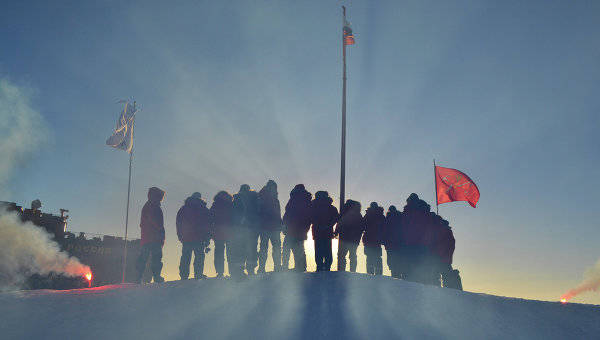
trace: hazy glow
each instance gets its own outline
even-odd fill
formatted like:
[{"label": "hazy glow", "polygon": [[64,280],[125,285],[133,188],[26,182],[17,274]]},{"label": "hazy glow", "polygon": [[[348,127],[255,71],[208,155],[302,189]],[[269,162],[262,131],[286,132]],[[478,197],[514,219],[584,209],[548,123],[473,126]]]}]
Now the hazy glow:
[{"label": "hazy glow", "polygon": [[[304,183],[309,191],[327,190],[331,197],[338,198],[341,85],[340,5],[335,1],[203,3],[82,2],[62,8],[49,1],[28,7],[14,1],[2,5],[0,39],[6,47],[0,57],[0,68],[12,83],[36,90],[27,106],[42,114],[54,142],[34,144],[39,153],[31,159],[20,158],[3,190],[14,194],[0,198],[26,205],[38,197],[50,213],[65,207],[71,211],[70,230],[123,235],[129,155],[105,146],[120,107],[115,100],[133,95],[142,109],[136,121],[129,237],[138,237],[140,215],[148,187],[157,186],[167,190],[163,206],[166,230],[163,271],[168,279],[177,279],[181,246],[175,232],[174,217],[187,196],[198,190],[209,202],[220,189],[235,193],[243,182],[258,190],[271,178],[277,181],[282,206],[296,183]],[[440,205],[440,214],[451,222],[457,242],[454,260],[467,290],[551,301],[580,282],[583,271],[598,259],[597,212],[588,208],[600,190],[600,180],[592,171],[600,166],[600,141],[597,136],[600,84],[598,63],[600,2],[560,2],[544,7],[537,2],[457,1],[432,3],[431,2],[357,1],[347,5],[357,43],[348,49],[347,196],[367,206],[372,201],[402,208],[409,193],[416,192],[431,204],[434,197],[432,160],[465,171],[478,185],[482,197],[475,210],[463,203]],[[600,303],[600,294],[589,292],[574,297],[570,302]],[[20,148],[21,142],[0,133],[0,144]],[[363,247],[358,247],[358,271],[365,272]],[[212,251],[206,258],[206,273],[213,276]],[[306,242],[308,258],[315,254],[310,241]]]}]

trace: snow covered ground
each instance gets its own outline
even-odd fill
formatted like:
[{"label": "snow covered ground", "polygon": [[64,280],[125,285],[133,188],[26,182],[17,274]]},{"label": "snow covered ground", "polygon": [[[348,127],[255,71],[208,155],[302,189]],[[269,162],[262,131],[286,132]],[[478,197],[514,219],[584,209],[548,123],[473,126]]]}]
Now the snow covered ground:
[{"label": "snow covered ground", "polygon": [[24,291],[0,294],[0,337],[4,339],[23,338],[56,339],[165,339],[169,338],[206,339],[381,339],[385,338],[422,339],[591,339],[600,337],[600,306],[544,302],[484,295],[426,286],[390,278],[340,272],[298,274],[287,272],[265,274],[240,282],[230,280],[210,279],[198,281],[176,281],[159,284],[135,285],[118,285],[68,291]]}]

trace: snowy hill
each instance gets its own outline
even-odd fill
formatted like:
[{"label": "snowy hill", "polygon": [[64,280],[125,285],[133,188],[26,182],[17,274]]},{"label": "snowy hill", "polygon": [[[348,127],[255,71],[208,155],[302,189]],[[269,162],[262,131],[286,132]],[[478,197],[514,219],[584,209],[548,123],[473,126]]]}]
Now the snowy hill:
[{"label": "snowy hill", "polygon": [[331,272],[327,273],[269,273],[240,282],[229,280],[210,279],[198,281],[176,281],[159,284],[137,285],[129,284],[68,291],[25,291],[0,294],[0,335],[3,339],[26,338],[63,339],[164,339],[169,338],[210,339],[369,339],[397,338],[456,339],[590,339],[600,337],[600,306],[553,303],[484,295],[426,286],[385,277],[374,277],[362,274]]}]

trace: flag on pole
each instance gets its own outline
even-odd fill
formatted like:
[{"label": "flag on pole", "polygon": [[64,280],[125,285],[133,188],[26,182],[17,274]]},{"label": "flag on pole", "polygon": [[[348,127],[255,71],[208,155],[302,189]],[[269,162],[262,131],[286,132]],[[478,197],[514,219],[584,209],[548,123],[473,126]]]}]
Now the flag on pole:
[{"label": "flag on pole", "polygon": [[471,206],[475,208],[480,196],[478,188],[474,182],[465,174],[459,170],[437,166],[435,166],[435,174],[437,197],[437,204],[441,204],[456,201],[467,201]]},{"label": "flag on pole", "polygon": [[344,19],[343,33],[344,41],[344,45],[351,45],[355,44],[355,42],[352,30],[351,25],[349,22]]},{"label": "flag on pole", "polygon": [[128,101],[124,101],[124,108],[120,115],[115,129],[112,135],[107,139],[106,144],[112,147],[119,149],[124,150],[131,154],[133,146],[133,131],[135,115],[138,109]]}]

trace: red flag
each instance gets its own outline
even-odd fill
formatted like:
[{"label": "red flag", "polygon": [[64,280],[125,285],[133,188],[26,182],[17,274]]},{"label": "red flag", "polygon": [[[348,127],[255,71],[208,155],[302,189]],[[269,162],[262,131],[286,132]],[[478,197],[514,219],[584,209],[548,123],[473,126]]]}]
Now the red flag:
[{"label": "red flag", "polygon": [[474,182],[465,174],[459,170],[437,166],[435,166],[435,175],[437,198],[437,204],[441,204],[456,201],[467,201],[471,206],[475,208],[480,196],[478,188]]},{"label": "red flag", "polygon": [[345,45],[351,45],[355,44],[355,42],[351,26],[350,27],[350,23],[344,20],[343,32],[344,44]]}]

